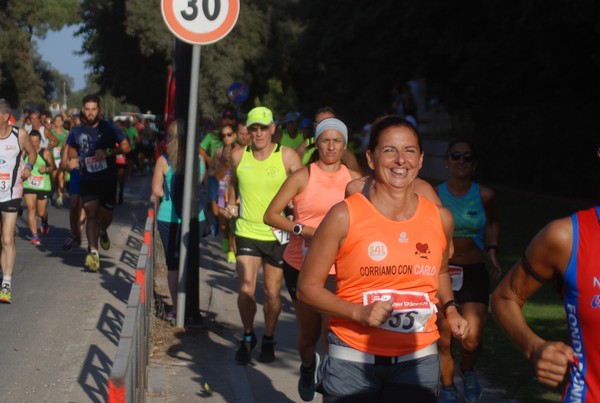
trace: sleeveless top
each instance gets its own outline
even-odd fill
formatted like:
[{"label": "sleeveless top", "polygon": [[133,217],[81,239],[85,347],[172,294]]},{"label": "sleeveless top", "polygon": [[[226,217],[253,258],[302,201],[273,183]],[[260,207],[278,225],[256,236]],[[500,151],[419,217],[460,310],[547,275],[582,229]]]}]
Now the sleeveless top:
[{"label": "sleeveless top", "polygon": [[436,324],[436,309],[438,282],[446,240],[438,207],[432,202],[418,195],[418,206],[413,217],[404,221],[394,221],[383,216],[362,193],[356,193],[344,200],[348,207],[349,217],[349,229],[345,240],[336,257],[337,283],[337,296],[350,302],[363,304],[377,300],[377,291],[384,291],[389,295],[402,294],[394,298],[394,313],[386,323],[379,327],[364,326],[355,321],[334,317],[330,317],[330,328],[340,339],[355,349],[375,355],[396,356],[415,352],[432,344],[440,337]]},{"label": "sleeveless top", "polygon": [[[309,165],[309,180],[305,189],[293,198],[295,221],[311,227],[317,228],[320,223],[331,207],[344,199],[345,189],[347,184],[351,179],[350,173],[346,166],[342,164],[339,170],[335,172],[324,171],[316,164],[314,163]],[[296,236],[292,234],[283,256],[284,260],[295,269],[300,270],[306,253],[308,248],[308,242],[301,237]],[[330,274],[335,274],[335,267],[331,267]]]},{"label": "sleeveless top", "polygon": [[6,139],[0,139],[0,202],[5,202],[16,199],[22,198],[23,192],[23,183],[21,176],[24,169],[24,164],[21,157],[21,150],[18,137],[19,128],[14,125]]},{"label": "sleeveless top", "polygon": [[566,313],[570,343],[579,362],[571,368],[569,381],[563,397],[565,402],[600,402],[600,346],[597,341],[600,329],[600,206],[586,210],[577,212],[571,216],[573,228],[573,245],[570,261],[564,276],[564,305]]},{"label": "sleeveless top", "polygon": [[[39,170],[41,166],[47,165],[47,161],[44,159],[43,154],[45,150],[43,147],[38,153],[37,157],[29,178],[22,184],[25,189],[39,191],[50,192],[52,187],[51,179],[49,173],[41,173]],[[24,159],[25,163],[29,163],[27,154]]]},{"label": "sleeveless top", "polygon": [[305,142],[307,146],[305,150],[305,152],[302,158],[302,165],[306,167],[309,163],[310,159],[314,153],[316,149],[315,141],[314,137],[310,137],[303,142]]},{"label": "sleeveless top", "polygon": [[68,134],[67,130],[63,128],[62,134],[58,134],[58,132],[54,128],[50,131],[55,135],[59,142],[59,144],[52,149],[52,154],[55,161],[56,166],[58,169],[61,159],[61,152],[65,141]]},{"label": "sleeveless top", "polygon": [[[164,192],[164,196],[158,208],[157,220],[162,222],[175,223],[181,224],[182,218],[177,215],[172,200],[171,195],[174,189],[171,189],[174,172],[171,164],[167,156],[163,155],[168,165],[167,173],[166,171],[163,184]],[[204,163],[202,157],[199,158],[199,178],[204,177]],[[205,214],[201,203],[199,203],[199,207],[198,220],[201,222],[205,220]]]},{"label": "sleeveless top", "polygon": [[480,186],[474,181],[466,195],[459,197],[452,195],[444,182],[438,186],[438,193],[443,205],[451,211],[454,219],[454,230],[453,237],[460,237],[471,238],[478,247],[482,250],[484,249],[484,234],[486,223],[486,216],[480,194]]},{"label": "sleeveless top", "polygon": [[270,227],[264,224],[263,217],[268,206],[287,177],[287,173],[283,161],[281,146],[276,144],[271,154],[267,159],[260,161],[254,158],[251,146],[246,146],[239,164],[236,170],[238,181],[240,204],[240,210],[236,225],[236,235],[256,240],[271,241],[277,241]]},{"label": "sleeveless top", "polygon": [[291,147],[289,148],[295,149],[304,142],[304,138],[302,132],[298,131],[296,137],[292,138],[287,129],[284,129],[282,132],[281,145],[284,146]]}]

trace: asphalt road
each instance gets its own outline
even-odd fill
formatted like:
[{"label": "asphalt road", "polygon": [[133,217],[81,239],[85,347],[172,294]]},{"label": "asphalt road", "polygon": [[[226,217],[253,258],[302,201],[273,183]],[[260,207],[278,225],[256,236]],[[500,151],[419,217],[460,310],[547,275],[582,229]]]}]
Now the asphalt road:
[{"label": "asphalt road", "polygon": [[29,231],[25,218],[27,211],[18,220],[17,255],[13,279],[13,304],[0,304],[0,402],[105,402],[107,395],[107,381],[116,351],[126,303],[132,283],[135,279],[135,266],[143,238],[143,230],[148,206],[150,174],[135,176],[125,189],[125,203],[115,209],[114,220],[108,231],[112,245],[108,251],[100,250],[101,268],[98,274],[86,270],[83,264],[88,243],[84,241],[80,247],[64,252],[61,247],[68,232],[68,203],[61,209],[49,207],[50,232],[42,237],[43,245],[38,248],[28,242]]}]

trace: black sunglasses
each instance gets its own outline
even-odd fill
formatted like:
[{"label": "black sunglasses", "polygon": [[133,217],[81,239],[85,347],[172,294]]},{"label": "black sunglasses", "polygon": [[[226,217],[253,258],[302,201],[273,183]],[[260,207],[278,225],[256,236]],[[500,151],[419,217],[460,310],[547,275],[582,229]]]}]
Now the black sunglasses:
[{"label": "black sunglasses", "polygon": [[455,151],[456,152],[449,153],[448,156],[454,161],[458,161],[462,158],[465,162],[469,163],[474,161],[475,160],[475,156],[470,152],[466,152],[462,153]]}]

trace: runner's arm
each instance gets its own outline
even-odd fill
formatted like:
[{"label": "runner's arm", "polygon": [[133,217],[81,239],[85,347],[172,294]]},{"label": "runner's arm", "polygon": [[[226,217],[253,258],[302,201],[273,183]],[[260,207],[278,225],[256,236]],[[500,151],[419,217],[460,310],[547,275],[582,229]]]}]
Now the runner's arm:
[{"label": "runner's arm", "polygon": [[573,349],[562,342],[548,342],[536,334],[528,325],[522,312],[523,304],[542,286],[542,282],[550,281],[556,274],[562,275],[569,261],[573,239],[573,230],[569,217],[551,222],[536,235],[530,243],[525,253],[526,263],[522,259],[514,265],[492,294],[491,303],[492,313],[497,323],[506,335],[534,366],[539,382],[554,387],[561,383],[569,366],[573,361]]}]

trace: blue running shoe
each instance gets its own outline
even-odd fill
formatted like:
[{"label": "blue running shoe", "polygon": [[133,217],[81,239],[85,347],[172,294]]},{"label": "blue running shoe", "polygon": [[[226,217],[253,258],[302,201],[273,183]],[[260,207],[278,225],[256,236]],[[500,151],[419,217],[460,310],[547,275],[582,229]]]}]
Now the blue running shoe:
[{"label": "blue running shoe", "polygon": [[481,398],[482,394],[482,390],[477,376],[475,371],[463,371],[462,374],[464,385],[464,397],[467,402],[476,402]]}]

